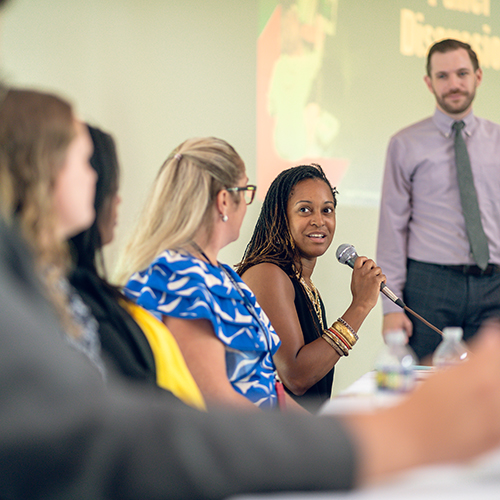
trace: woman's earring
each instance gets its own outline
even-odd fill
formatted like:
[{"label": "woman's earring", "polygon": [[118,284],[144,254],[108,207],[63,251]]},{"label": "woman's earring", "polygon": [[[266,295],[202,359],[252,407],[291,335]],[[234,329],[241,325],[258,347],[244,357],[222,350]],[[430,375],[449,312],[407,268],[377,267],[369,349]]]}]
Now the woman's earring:
[{"label": "woman's earring", "polygon": [[224,214],[225,215],[221,214],[221,218],[223,222],[227,222],[228,220],[228,216]]}]

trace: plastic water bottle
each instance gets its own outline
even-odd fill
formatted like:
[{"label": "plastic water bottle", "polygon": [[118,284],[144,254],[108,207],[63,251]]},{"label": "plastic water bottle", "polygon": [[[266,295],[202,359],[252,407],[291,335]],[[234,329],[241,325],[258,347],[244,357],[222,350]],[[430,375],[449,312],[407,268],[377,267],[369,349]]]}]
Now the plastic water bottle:
[{"label": "plastic water bottle", "polygon": [[375,365],[377,387],[379,391],[394,393],[408,392],[414,388],[416,379],[415,368],[417,362],[416,357],[413,351],[407,344],[407,337],[403,330],[398,330],[389,332],[385,335],[385,341],[386,345],[377,358]]},{"label": "plastic water bottle", "polygon": [[466,361],[468,358],[468,351],[466,346],[462,340],[463,332],[462,328],[458,327],[447,327],[443,329],[443,339],[437,348],[433,356],[433,365],[437,368],[442,368],[460,363]]}]

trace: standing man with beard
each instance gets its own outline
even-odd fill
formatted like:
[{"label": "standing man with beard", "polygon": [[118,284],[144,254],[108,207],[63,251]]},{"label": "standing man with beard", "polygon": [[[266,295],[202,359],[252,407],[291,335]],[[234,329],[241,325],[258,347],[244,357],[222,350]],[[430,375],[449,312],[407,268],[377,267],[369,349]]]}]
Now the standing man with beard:
[{"label": "standing man with beard", "polygon": [[[500,126],[473,114],[472,103],[483,76],[476,54],[468,44],[448,38],[436,43],[429,49],[425,82],[436,100],[436,109],[433,116],[405,128],[392,137],[388,149],[382,194],[378,240],[378,264],[386,275],[389,286],[410,307],[440,329],[450,325],[463,327],[465,340],[472,337],[486,318],[500,314]],[[407,316],[400,308],[384,297],[383,333],[397,329],[405,329],[411,345],[421,360],[433,352],[441,340],[441,336],[420,322]]]}]

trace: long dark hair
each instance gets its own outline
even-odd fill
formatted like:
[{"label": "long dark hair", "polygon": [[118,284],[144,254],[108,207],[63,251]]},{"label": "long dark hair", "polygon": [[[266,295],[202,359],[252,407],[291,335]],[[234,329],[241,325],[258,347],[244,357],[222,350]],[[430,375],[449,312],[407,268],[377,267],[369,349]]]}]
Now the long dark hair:
[{"label": "long dark hair", "polygon": [[289,228],[287,216],[287,204],[294,187],[300,182],[307,179],[319,179],[326,183],[330,189],[334,200],[334,208],[337,204],[336,190],[330,183],[321,167],[317,164],[295,166],[280,173],[272,183],[267,193],[251,239],[247,246],[241,262],[235,266],[237,271],[240,276],[249,268],[260,263],[266,262],[275,264],[285,271],[289,276],[294,277],[297,273],[301,274],[300,257]]},{"label": "long dark hair", "polygon": [[98,270],[106,276],[102,252],[102,241],[99,228],[104,218],[109,217],[109,208],[111,200],[118,190],[119,176],[119,167],[114,140],[110,135],[97,128],[87,125],[94,145],[94,151],[90,161],[91,165],[98,174],[94,206],[96,215],[95,221],[90,228],[75,236],[70,241],[74,265],[79,268],[85,268],[96,275],[100,274]]}]

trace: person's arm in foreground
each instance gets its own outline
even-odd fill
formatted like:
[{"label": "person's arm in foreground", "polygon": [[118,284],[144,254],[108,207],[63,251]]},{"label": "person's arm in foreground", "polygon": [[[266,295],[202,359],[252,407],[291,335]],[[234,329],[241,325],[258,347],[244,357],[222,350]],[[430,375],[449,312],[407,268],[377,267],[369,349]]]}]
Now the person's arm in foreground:
[{"label": "person's arm in foreground", "polygon": [[357,415],[345,420],[356,438],[361,457],[360,480],[364,482],[379,480],[389,474],[416,466],[441,462],[458,462],[468,459],[499,445],[500,441],[500,325],[496,323],[485,326],[471,347],[474,354],[468,362],[433,375],[399,405],[370,415]]},{"label": "person's arm in foreground", "polygon": [[22,257],[17,244],[7,245],[0,225],[0,428],[0,487],[1,495],[11,499],[64,498],[121,499],[221,499],[237,493],[347,489],[414,465],[469,458],[498,444],[500,440],[500,328],[494,326],[478,341],[474,358],[466,364],[431,378],[401,406],[385,410],[371,417],[365,415],[340,419],[276,413],[223,411],[208,414],[188,408],[174,398],[158,400],[143,387],[124,386],[111,378],[105,390],[99,375],[86,359],[67,345],[47,304],[32,280],[33,270]]},{"label": "person's arm in foreground", "polygon": [[205,413],[189,408],[173,397],[158,398],[156,391],[150,391],[143,385],[125,385],[111,376],[105,387],[99,374],[83,355],[69,347],[50,308],[33,278],[34,270],[26,260],[27,248],[6,238],[0,222],[0,416],[0,462],[6,466],[0,468],[0,489],[3,497],[13,499],[89,498],[94,499],[222,499],[238,493],[322,489],[345,489],[353,486],[356,467],[352,441],[339,421],[327,419],[320,421],[309,416],[284,416],[277,412],[238,412],[228,409]]}]

